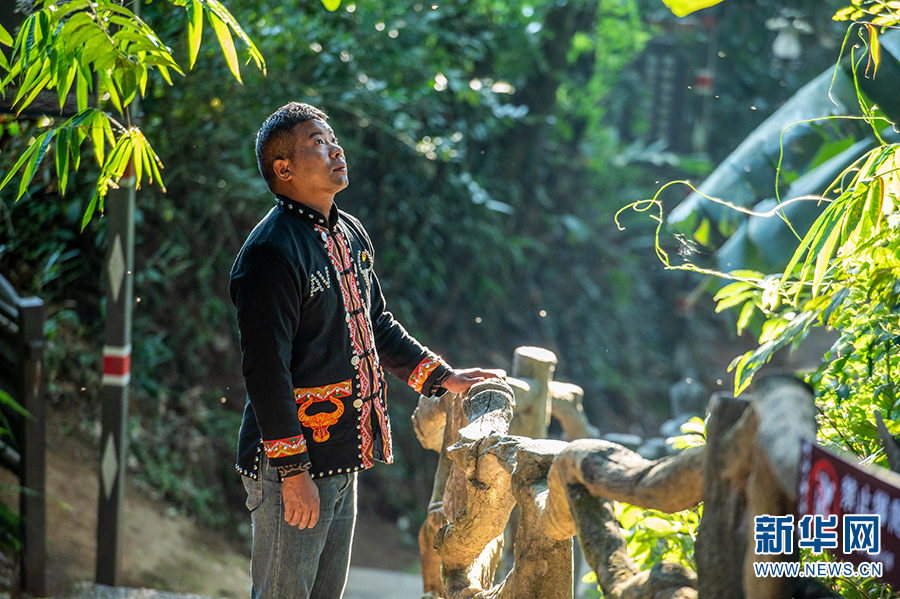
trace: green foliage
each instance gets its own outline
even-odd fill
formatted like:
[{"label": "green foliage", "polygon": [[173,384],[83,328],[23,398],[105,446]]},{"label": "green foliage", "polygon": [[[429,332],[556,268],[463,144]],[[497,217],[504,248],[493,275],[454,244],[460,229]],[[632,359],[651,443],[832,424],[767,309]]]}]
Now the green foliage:
[{"label": "green foliage", "polygon": [[695,571],[694,546],[697,528],[702,516],[702,505],[694,509],[670,514],[653,510],[646,510],[630,505],[616,502],[616,514],[626,540],[628,553],[640,570],[647,570],[663,560],[676,561]]},{"label": "green foliage", "polygon": [[[43,91],[56,90],[61,112],[74,85],[78,114],[46,131],[34,139],[0,183],[0,191],[24,168],[15,200],[25,195],[43,159],[55,138],[54,152],[60,192],[65,193],[69,173],[79,169],[82,143],[90,138],[100,171],[93,196],[86,209],[82,223],[83,229],[96,209],[102,210],[107,190],[115,187],[131,164],[139,188],[145,174],[150,183],[156,178],[162,188],[159,170],[163,165],[140,129],[132,123],[128,106],[138,94],[145,95],[150,74],[157,73],[171,85],[170,70],[183,76],[183,71],[153,29],[129,9],[109,0],[77,0],[66,2],[43,0],[43,7],[26,18],[15,40],[4,29],[0,34],[0,43],[12,47],[12,59],[0,61],[0,93],[15,91],[13,106],[19,114],[33,103]],[[236,79],[240,81],[239,65],[233,39],[235,34],[249,47],[248,53],[258,68],[265,70],[262,56],[237,22],[219,0],[173,0],[173,4],[187,7],[190,44],[190,66],[194,64],[199,49],[204,13],[214,29],[229,68]],[[126,119],[126,124],[121,124],[102,108],[112,108]],[[90,94],[98,98],[101,109],[89,107]]]},{"label": "green foliage", "polygon": [[[741,307],[738,330],[746,328],[753,315],[764,316],[758,347],[735,359],[731,366],[735,371],[735,395],[747,388],[754,374],[782,348],[795,347],[815,327],[825,327],[839,334],[820,367],[807,376],[816,389],[820,441],[852,451],[863,461],[887,466],[875,429],[876,412],[883,416],[892,434],[900,433],[900,397],[895,383],[900,375],[900,360],[895,347],[900,334],[897,315],[900,311],[900,189],[898,166],[899,145],[887,143],[879,137],[879,146],[863,155],[819,192],[826,207],[802,238],[782,272],[770,275],[746,271],[722,275],[734,281],[717,292],[718,311]],[[872,597],[893,596],[887,587],[874,581],[840,579],[833,584],[847,597]],[[884,3],[876,10],[873,3],[855,1],[853,8],[837,13],[839,18],[861,19],[878,14],[879,24],[900,14],[900,6],[890,7]],[[870,66],[876,70],[880,63],[878,32],[869,23],[859,34],[867,43]],[[863,115],[877,136],[886,121],[865,103],[866,99],[857,89]]]},{"label": "green foliage", "polygon": [[852,0],[851,5],[844,8],[836,13],[835,20],[844,21],[849,20],[879,27],[888,27],[900,24],[900,13],[897,2],[881,0]]},{"label": "green foliage", "polygon": [[[831,589],[846,599],[895,599],[897,595],[888,584],[874,578],[840,577],[827,580]],[[800,549],[800,563],[824,561],[831,562],[840,560],[826,551],[816,555],[809,549]]]},{"label": "green foliage", "polygon": [[[169,85],[165,71],[148,66],[141,130],[166,165],[166,189],[144,184],[137,203],[133,380],[131,436],[133,471],[194,513],[219,523],[226,503],[234,507],[234,521],[243,522],[241,491],[232,467],[237,420],[244,401],[233,312],[228,295],[228,272],[243,239],[272,203],[256,169],[252,140],[264,117],[291,99],[324,106],[348,153],[352,185],[338,196],[338,204],[363,219],[377,247],[377,270],[391,310],[416,336],[455,365],[506,366],[518,345],[543,345],[558,353],[557,378],[584,386],[588,415],[618,424],[664,402],[673,373],[672,350],[692,323],[672,311],[677,285],[642,251],[653,244],[652,226],[617,232],[610,218],[624,198],[645,197],[660,173],[620,161],[614,118],[637,96],[627,69],[652,34],[649,16],[673,19],[656,0],[501,2],[494,0],[399,4],[360,0],[327,12],[317,3],[234,1],[228,7],[267,60],[267,75],[252,69],[240,73],[243,87],[234,79],[234,61],[218,59],[225,46],[202,45],[196,3],[145,3],[142,21],[171,46],[169,53],[185,73],[180,85]],[[94,218],[80,236],[81,218],[96,192],[94,181],[101,168],[91,143],[69,152],[68,180],[51,165],[36,163],[24,199],[10,208],[11,233],[0,266],[54,304],[53,402],[96,405],[102,306],[99,289],[105,233],[101,222]],[[390,515],[424,509],[435,463],[416,443],[408,422],[415,396],[394,380],[389,392],[398,463],[364,474],[362,500]],[[783,76],[790,90],[803,71],[771,74],[767,59],[757,60],[760,40],[735,36],[723,50],[757,62],[721,71],[744,82],[723,84],[732,107],[749,102],[731,89],[773,88]],[[1,163],[28,150],[53,122],[4,123]],[[105,141],[104,164],[116,147]],[[115,105],[94,107],[115,114]],[[117,141],[125,133],[112,124]],[[84,157],[80,171],[70,166]]]},{"label": "green foliage", "polygon": [[677,450],[682,450],[691,447],[700,446],[706,444],[706,430],[705,421],[698,417],[693,417],[687,422],[681,425],[680,429],[683,434],[667,439],[667,444]]},{"label": "green foliage", "polygon": [[[677,561],[696,572],[696,564],[694,560],[694,544],[703,509],[702,503],[693,509],[670,514],[656,510],[647,510],[621,502],[615,502],[615,514],[627,543],[628,555],[633,559],[640,570],[648,570],[663,560]],[[706,428],[704,420],[698,417],[694,417],[680,427],[682,435],[668,439],[667,443],[677,450],[704,445],[706,441]]]}]

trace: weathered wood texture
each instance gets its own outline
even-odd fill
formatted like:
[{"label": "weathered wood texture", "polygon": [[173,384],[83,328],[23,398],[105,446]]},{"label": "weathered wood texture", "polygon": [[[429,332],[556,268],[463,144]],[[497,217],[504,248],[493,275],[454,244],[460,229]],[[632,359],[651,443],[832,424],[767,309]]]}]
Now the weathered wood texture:
[{"label": "weathered wood texture", "polygon": [[[519,348],[515,370],[526,377],[490,381],[473,386],[466,400],[422,398],[414,420],[422,445],[442,452],[427,521],[420,532],[426,593],[449,599],[572,598],[572,537],[577,535],[583,552],[606,596],[612,599],[781,599],[793,595],[806,598],[832,596],[816,581],[754,577],[751,562],[767,559],[797,559],[797,555],[771,558],[755,555],[751,530],[754,516],[795,514],[801,439],[816,437],[815,410],[811,390],[796,378],[777,375],[758,379],[748,400],[717,394],[710,401],[706,444],[657,460],[647,460],[625,447],[601,439],[579,439],[570,443],[509,435],[516,399],[526,397],[533,409],[529,426],[541,414],[534,389],[551,398],[567,395],[567,408],[580,412],[580,388],[551,383],[555,355],[535,348]],[[642,573],[631,560],[614,511],[614,500],[671,513],[696,506],[702,499],[705,505],[695,550],[698,576],[678,563],[664,562]],[[502,545],[503,531],[515,506],[519,507],[513,569],[499,585],[492,585]],[[427,553],[424,546],[433,539],[434,551]]]},{"label": "weathered wood texture", "polygon": [[645,508],[673,512],[691,508],[699,504],[702,494],[703,447],[690,448],[676,455],[651,461],[620,445],[600,439],[575,440],[556,457],[548,477],[550,493],[546,508],[542,516],[546,530],[555,538],[567,538],[576,534],[573,510],[568,495],[575,486],[583,487],[589,494],[611,500],[625,502]]},{"label": "weathered wood texture", "polygon": [[[448,455],[466,475],[466,507],[435,536],[435,547],[441,557],[444,594],[448,599],[483,598],[524,599],[534,597],[554,599],[570,599],[573,593],[572,544],[569,540],[559,541],[548,537],[541,526],[536,503],[544,501],[547,472],[556,453],[566,445],[563,441],[535,440],[507,435],[514,405],[512,389],[500,380],[474,385],[463,405],[469,424],[459,431],[459,441],[449,448]],[[521,510],[515,552],[515,567],[499,585],[492,585],[504,529],[516,502]]]},{"label": "weathered wood texture", "polygon": [[755,577],[752,563],[772,560],[798,560],[798,555],[755,555],[752,528],[755,517],[761,515],[796,515],[801,439],[816,439],[815,405],[811,388],[792,376],[770,375],[758,379],[748,399],[744,401],[716,394],[711,402],[704,484],[704,515],[699,529],[695,552],[698,569],[698,590],[701,598],[730,599],[782,599],[792,595],[797,581],[792,579]]},{"label": "weathered wood texture", "polygon": [[600,430],[589,422],[583,408],[584,391],[580,386],[557,381],[550,381],[549,386],[552,416],[558,420],[565,434],[567,440],[572,440],[584,438],[596,438],[600,436]]},{"label": "weathered wood texture", "polygon": [[510,434],[530,437],[536,439],[546,438],[548,431],[551,415],[550,381],[552,381],[558,359],[553,352],[542,348],[532,347],[520,347],[515,350],[512,365],[512,377],[524,381],[525,385],[516,388],[516,410],[510,425]]}]

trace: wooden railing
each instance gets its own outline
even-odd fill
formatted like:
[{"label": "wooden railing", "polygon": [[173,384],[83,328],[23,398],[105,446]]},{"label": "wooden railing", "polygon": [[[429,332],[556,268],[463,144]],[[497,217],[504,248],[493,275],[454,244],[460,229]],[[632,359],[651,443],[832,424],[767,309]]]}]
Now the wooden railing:
[{"label": "wooden railing", "polygon": [[5,278],[0,277],[0,389],[24,409],[25,415],[5,403],[1,407],[11,429],[11,437],[0,437],[0,464],[17,475],[20,482],[21,558],[21,588],[34,596],[44,596],[46,592],[46,516],[45,493],[45,459],[46,447],[44,409],[43,360],[44,338],[44,306],[42,300],[36,297],[20,298]]},{"label": "wooden railing", "polygon": [[[467,397],[422,398],[413,419],[422,444],[441,453],[427,519],[419,533],[425,596],[452,599],[571,599],[574,593],[572,540],[575,536],[606,597],[638,599],[742,598],[771,599],[791,596],[802,587],[822,598],[829,594],[817,581],[753,577],[750,562],[793,557],[754,555],[748,524],[757,515],[796,515],[801,439],[816,438],[815,409],[810,388],[793,377],[773,376],[760,380],[747,398],[739,399],[716,394],[710,401],[706,445],[650,461],[620,445],[599,439],[580,439],[569,442],[510,435],[518,398],[538,386],[551,394],[547,378],[535,377],[525,390],[519,379],[489,381],[473,386]],[[614,500],[671,513],[705,504],[695,548],[697,574],[678,563],[665,561],[647,571],[639,571],[629,557],[613,508]],[[515,505],[520,511],[515,535],[514,566],[504,580],[494,585],[505,528]]]}]

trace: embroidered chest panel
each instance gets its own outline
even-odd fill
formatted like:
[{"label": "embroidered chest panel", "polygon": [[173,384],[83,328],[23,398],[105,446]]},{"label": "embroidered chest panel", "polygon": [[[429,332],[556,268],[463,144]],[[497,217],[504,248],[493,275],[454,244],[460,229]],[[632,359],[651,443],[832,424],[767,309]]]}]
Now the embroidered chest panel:
[{"label": "embroidered chest panel", "polygon": [[[324,227],[316,225],[316,229],[322,240],[329,259],[332,264],[344,309],[345,318],[353,352],[350,359],[359,379],[359,396],[365,400],[377,395],[381,390],[381,370],[374,342],[374,334],[370,315],[371,301],[371,257],[366,250],[358,250],[355,256],[345,233],[338,231],[331,235]],[[360,283],[365,284],[365,293],[362,292]],[[359,264],[359,276],[356,268]]]}]

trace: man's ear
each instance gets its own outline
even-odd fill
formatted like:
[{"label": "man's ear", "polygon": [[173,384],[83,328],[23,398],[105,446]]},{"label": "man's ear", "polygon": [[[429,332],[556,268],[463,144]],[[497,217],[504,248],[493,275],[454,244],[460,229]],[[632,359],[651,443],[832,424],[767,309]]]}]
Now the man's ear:
[{"label": "man's ear", "polygon": [[275,175],[278,180],[286,182],[292,178],[291,162],[285,159],[276,159],[273,163],[273,170]]}]

